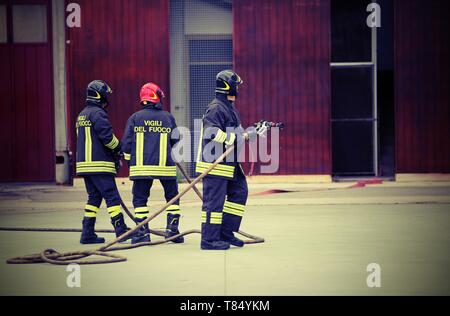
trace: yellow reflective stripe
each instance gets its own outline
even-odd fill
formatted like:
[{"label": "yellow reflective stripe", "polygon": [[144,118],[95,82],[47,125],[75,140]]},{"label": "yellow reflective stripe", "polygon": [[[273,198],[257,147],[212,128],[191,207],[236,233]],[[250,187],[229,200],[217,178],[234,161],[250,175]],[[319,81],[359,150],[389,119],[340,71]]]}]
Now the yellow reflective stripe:
[{"label": "yellow reflective stripe", "polygon": [[241,211],[245,210],[245,205],[240,204],[228,201],[225,201],[224,206],[226,206],[237,209],[238,210],[243,210]]},{"label": "yellow reflective stripe", "polygon": [[115,149],[119,144],[119,141],[113,133],[113,137],[111,141],[107,144],[105,146],[111,149]]},{"label": "yellow reflective stripe", "polygon": [[84,217],[86,217],[93,218],[97,216],[97,213],[92,211],[87,211],[84,213]]},{"label": "yellow reflective stripe", "polygon": [[136,171],[134,172],[130,172],[130,176],[159,176],[172,177],[176,177],[176,173],[170,173],[158,171]]},{"label": "yellow reflective stripe", "polygon": [[228,201],[227,200],[224,204],[223,212],[242,217],[244,213],[245,209],[245,205],[240,204]]},{"label": "yellow reflective stripe", "polygon": [[[214,175],[232,178],[234,175],[234,166],[222,165],[218,164],[209,174]],[[202,173],[208,169],[212,164],[213,163],[197,162],[196,167],[196,172],[198,173]]]},{"label": "yellow reflective stripe", "polygon": [[234,210],[236,209],[226,208],[224,206],[223,212],[226,213],[234,215],[241,217],[243,217],[244,211]]},{"label": "yellow reflective stripe", "polygon": [[176,166],[164,166],[162,167],[149,165],[151,166],[131,166],[130,169],[130,176],[169,176],[173,177],[176,176]]},{"label": "yellow reflective stripe", "polygon": [[135,218],[142,219],[147,217],[149,213],[149,211],[148,207],[138,207],[134,209],[135,214]]},{"label": "yellow reflective stripe", "polygon": [[176,171],[176,166],[164,166],[148,165],[145,165],[141,166],[131,166],[130,169],[137,170],[137,171],[141,170],[145,171],[146,170],[153,170],[172,171]]},{"label": "yellow reflective stripe", "polygon": [[102,161],[92,161],[90,162],[78,162],[76,163],[77,167],[108,167],[115,168],[115,166],[114,162]]},{"label": "yellow reflective stripe", "polygon": [[166,210],[168,211],[173,210],[180,210],[180,206],[178,205],[173,205],[169,206]]},{"label": "yellow reflective stripe", "polygon": [[[222,212],[211,212],[210,215],[210,224],[222,224]],[[207,221],[207,212],[203,211],[202,210],[201,219],[202,219],[202,223],[206,223]]]},{"label": "yellow reflective stripe", "polygon": [[77,162],[76,165],[76,169],[77,173],[88,173],[101,172],[114,173],[115,175],[116,171],[115,166],[113,162],[101,161],[92,161],[90,162]]},{"label": "yellow reflective stripe", "polygon": [[87,204],[85,207],[85,210],[89,210],[91,211],[98,212],[99,210],[99,208],[98,207]]},{"label": "yellow reflective stripe", "polygon": [[149,212],[148,207],[138,207],[134,209],[135,213],[140,213],[147,212],[147,213]]},{"label": "yellow reflective stripe", "polygon": [[210,223],[213,224],[221,224],[222,222],[222,212],[211,212],[210,215]]},{"label": "yellow reflective stripe", "polygon": [[121,213],[121,209],[120,205],[115,206],[109,207],[107,209],[110,216],[110,217],[114,217],[120,214]]},{"label": "yellow reflective stripe", "polygon": [[236,134],[234,133],[230,133],[229,139],[225,141],[225,144],[228,145],[232,145],[236,139]]},{"label": "yellow reflective stripe", "polygon": [[[221,171],[230,172],[234,172],[234,168],[236,167],[232,166],[223,164],[217,164],[214,169],[220,170]],[[202,168],[208,168],[213,165],[211,164],[213,163],[203,162],[197,162],[197,164],[196,165]]]},{"label": "yellow reflective stripe", "polygon": [[124,154],[124,159],[129,161],[130,159],[131,161],[131,154],[125,153]]},{"label": "yellow reflective stripe", "polygon": [[77,168],[76,172],[79,173],[98,173],[96,172],[109,173],[116,174],[116,170],[115,169],[103,168],[99,167],[97,168]]},{"label": "yellow reflective stripe", "polygon": [[137,133],[136,136],[136,166],[143,166],[143,162],[144,144],[144,134],[142,133]]},{"label": "yellow reflective stripe", "polygon": [[201,221],[202,223],[206,223],[207,216],[205,211],[202,211],[201,217]]},{"label": "yellow reflective stripe", "polygon": [[226,139],[227,138],[227,134],[220,129],[218,129],[217,133],[214,139],[212,140],[220,143],[223,143]]},{"label": "yellow reflective stripe", "polygon": [[88,162],[92,161],[92,143],[90,127],[85,127],[85,161]]},{"label": "yellow reflective stripe", "polygon": [[[234,174],[233,173],[217,171],[218,170],[213,170],[209,172],[209,175],[213,175],[226,177],[229,178],[233,178]],[[196,170],[197,173],[202,173],[206,171],[208,169],[206,168],[201,168],[197,167]]]},{"label": "yellow reflective stripe", "polygon": [[200,162],[201,161],[202,151],[203,132],[203,123],[202,121],[201,127],[200,138],[198,148],[197,158],[197,162]]},{"label": "yellow reflective stripe", "polygon": [[166,210],[168,214],[177,215],[181,215],[181,213],[180,206],[178,205],[172,205],[170,206],[166,209]]},{"label": "yellow reflective stripe", "polygon": [[227,91],[231,89],[230,85],[225,81],[221,81],[225,84],[225,87],[224,88],[218,87],[215,88],[219,90]]},{"label": "yellow reflective stripe", "polygon": [[164,133],[160,134],[160,138],[159,157],[159,166],[166,166],[167,154],[167,144],[168,134],[165,133],[163,134]]}]

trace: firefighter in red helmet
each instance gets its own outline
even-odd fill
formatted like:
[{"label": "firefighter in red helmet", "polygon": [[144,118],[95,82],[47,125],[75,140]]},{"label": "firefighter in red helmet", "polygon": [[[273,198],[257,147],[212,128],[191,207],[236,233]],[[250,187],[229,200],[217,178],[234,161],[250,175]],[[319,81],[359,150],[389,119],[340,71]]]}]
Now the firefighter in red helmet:
[{"label": "firefighter in red helmet", "polygon": [[[163,110],[162,105],[164,94],[160,87],[153,83],[147,83],[140,89],[140,102],[142,109],[131,116],[128,120],[122,140],[122,150],[125,158],[130,168],[130,178],[133,182],[133,204],[136,218],[138,222],[144,221],[149,216],[149,209],[147,204],[151,188],[155,179],[160,181],[164,189],[166,202],[178,195],[176,167],[171,155],[172,149],[177,140],[172,138],[172,133],[177,127],[173,115]],[[167,215],[166,238],[179,234],[179,222],[181,213],[179,200],[166,209]],[[150,241],[149,225],[145,225],[132,239],[132,243],[146,242]],[[179,244],[184,242],[184,237],[178,237],[172,241]]]}]

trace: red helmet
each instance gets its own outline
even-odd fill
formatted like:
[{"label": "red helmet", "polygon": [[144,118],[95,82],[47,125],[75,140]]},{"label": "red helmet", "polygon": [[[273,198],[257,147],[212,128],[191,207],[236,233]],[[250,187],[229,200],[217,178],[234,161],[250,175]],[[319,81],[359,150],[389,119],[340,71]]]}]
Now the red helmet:
[{"label": "red helmet", "polygon": [[150,82],[142,86],[141,90],[140,91],[140,102],[146,104],[146,102],[150,102],[156,104],[160,102],[162,98],[166,97],[160,87],[155,84]]}]

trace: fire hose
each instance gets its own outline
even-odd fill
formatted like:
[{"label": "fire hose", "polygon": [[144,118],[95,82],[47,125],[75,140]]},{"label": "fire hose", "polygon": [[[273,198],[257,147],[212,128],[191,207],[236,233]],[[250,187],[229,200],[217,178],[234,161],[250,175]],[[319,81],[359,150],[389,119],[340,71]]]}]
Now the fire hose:
[{"label": "fire hose", "polygon": [[[212,165],[195,179],[191,180],[183,168],[178,163],[177,165],[189,184],[178,195],[173,198],[157,211],[131,229],[115,239],[104,245],[96,249],[88,250],[82,250],[62,253],[50,248],[39,253],[12,258],[7,260],[8,264],[50,263],[55,265],[82,264],[99,264],[121,262],[128,261],[125,256],[109,253],[112,251],[131,249],[141,247],[161,244],[169,242],[179,237],[195,233],[202,233],[197,229],[188,230],[169,238],[156,241],[145,242],[134,244],[127,244],[115,245],[125,239],[140,229],[166,210],[170,206],[192,189],[195,191],[198,196],[202,199],[202,195],[195,185],[201,181],[206,176],[234,150],[236,146],[230,146]],[[5,228],[0,230],[17,231],[25,231],[80,232],[80,229],[66,229],[10,228]],[[260,243],[264,242],[263,238],[251,235],[239,230],[239,234],[250,239],[243,241],[247,244]],[[121,205],[127,215],[135,222],[136,221],[134,217],[123,202],[121,200]],[[150,233],[161,236],[165,236],[165,232],[157,230],[150,230]],[[104,259],[84,259],[94,255],[104,257]],[[114,232],[111,230],[97,230],[97,232]]]}]

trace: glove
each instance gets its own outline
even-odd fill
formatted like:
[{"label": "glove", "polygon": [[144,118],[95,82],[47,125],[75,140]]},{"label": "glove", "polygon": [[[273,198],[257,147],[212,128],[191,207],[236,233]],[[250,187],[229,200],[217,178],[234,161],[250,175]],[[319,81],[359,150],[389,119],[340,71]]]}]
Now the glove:
[{"label": "glove", "polygon": [[116,162],[115,160],[115,166],[116,172],[119,172],[121,168],[123,165],[122,161],[121,160],[117,160]]},{"label": "glove", "polygon": [[116,152],[115,154],[114,152],[114,157],[113,157],[115,165],[116,172],[120,172],[119,171],[123,165],[122,160],[121,160],[123,157],[124,156],[122,152]]},{"label": "glove", "polygon": [[251,142],[255,140],[256,139],[258,135],[257,130],[255,127],[249,127],[245,132],[243,135],[244,135],[245,140],[247,140]]}]

